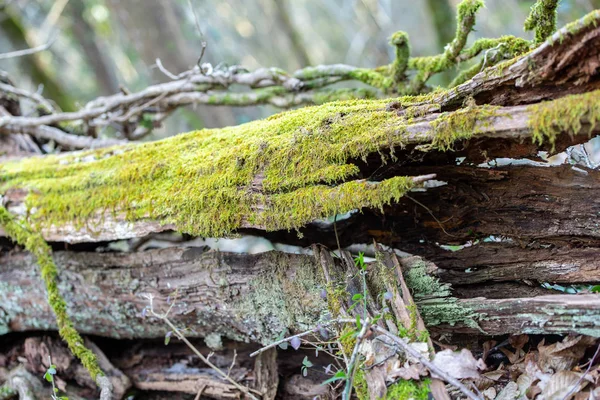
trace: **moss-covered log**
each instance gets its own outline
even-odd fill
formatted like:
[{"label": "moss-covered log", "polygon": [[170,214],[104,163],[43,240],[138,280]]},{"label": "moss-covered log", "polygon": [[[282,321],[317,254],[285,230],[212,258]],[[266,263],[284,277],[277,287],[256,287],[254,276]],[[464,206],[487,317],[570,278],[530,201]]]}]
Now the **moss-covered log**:
[{"label": "moss-covered log", "polygon": [[[224,236],[244,228],[265,230],[298,229],[313,220],[364,208],[378,208],[398,200],[408,191],[429,178],[411,175],[399,168],[428,152],[445,151],[466,145],[481,158],[499,156],[507,147],[497,148],[496,143],[515,143],[504,156],[534,156],[539,149],[559,150],[570,144],[581,142],[600,130],[600,80],[595,62],[600,41],[599,12],[594,12],[581,21],[560,31],[542,46],[508,65],[493,67],[453,90],[428,95],[387,100],[357,100],[331,103],[282,113],[265,120],[219,130],[204,130],[176,136],[159,142],[124,146],[101,150],[42,157],[0,164],[0,191],[3,203],[14,213],[25,217],[51,241],[80,242],[111,240],[139,236],[166,229],[204,236]],[[375,169],[385,178],[374,179],[372,173]],[[539,69],[525,68],[535,64]]]},{"label": "moss-covered log", "polygon": [[[168,329],[163,322],[142,313],[148,302],[139,295],[152,292],[159,308],[166,309],[171,301],[176,302],[169,317],[179,326],[189,328],[186,334],[191,337],[204,337],[208,345],[218,349],[225,339],[247,342],[270,343],[284,331],[298,332],[314,328],[330,314],[335,314],[324,278],[322,269],[313,256],[272,252],[253,255],[246,255],[205,251],[201,248],[170,248],[129,254],[61,252],[55,254],[56,263],[62,266],[59,286],[68,303],[68,310],[79,332],[118,338],[155,338],[164,336]],[[556,333],[577,332],[600,337],[600,300],[597,296],[555,295],[536,298],[500,299],[459,299],[452,296],[451,289],[424,274],[436,267],[416,257],[400,259],[408,271],[407,282],[415,292],[415,298],[428,327],[436,332],[473,332],[492,335],[521,332],[530,333]],[[41,285],[33,259],[25,253],[4,254],[0,259],[1,307],[0,327],[2,331],[51,330],[57,328],[43,292],[30,289]],[[375,298],[381,284],[378,262],[369,266],[372,273],[372,289]],[[350,304],[353,292],[350,285],[346,295],[340,293],[342,303]],[[342,288],[348,284],[342,280]]]}]

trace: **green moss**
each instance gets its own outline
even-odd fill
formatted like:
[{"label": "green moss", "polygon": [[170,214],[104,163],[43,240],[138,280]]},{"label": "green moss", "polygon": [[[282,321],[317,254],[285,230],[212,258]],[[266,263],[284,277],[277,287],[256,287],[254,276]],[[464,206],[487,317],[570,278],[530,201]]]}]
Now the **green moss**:
[{"label": "green moss", "polygon": [[[152,143],[134,144],[107,149],[25,159],[0,164],[0,194],[12,189],[28,190],[25,202],[30,223],[36,228],[67,224],[80,228],[99,216],[120,213],[128,222],[152,218],[164,224],[173,224],[179,231],[201,236],[223,237],[244,226],[258,226],[266,230],[296,229],[313,220],[366,207],[379,208],[398,199],[414,186],[411,177],[398,176],[379,182],[361,180],[356,159],[368,160],[366,155],[380,153],[384,163],[393,159],[393,149],[405,145],[409,118],[430,107],[415,105],[433,102],[442,95],[438,92],[424,96],[398,98],[394,103],[408,109],[408,116],[399,116],[389,100],[354,100],[330,103],[282,113],[267,119],[224,129],[195,131]],[[557,133],[576,130],[580,125],[579,119],[585,117],[594,122],[598,119],[598,91],[532,106],[530,123],[535,141],[549,140],[552,144]],[[446,113],[431,122],[435,135],[430,148],[450,150],[455,141],[472,138],[499,112],[494,106],[472,106]],[[94,226],[86,226],[92,233]]]},{"label": "green moss", "polygon": [[351,324],[347,324],[342,330],[339,335],[339,341],[342,347],[343,352],[349,357],[353,352],[354,348],[356,344],[356,339],[355,335],[356,331],[356,326]]},{"label": "green moss", "polygon": [[327,297],[328,307],[331,313],[334,318],[338,318],[340,316],[340,312],[347,299],[349,298],[349,294],[344,286],[335,286],[331,283],[327,285],[326,291]]},{"label": "green moss", "polygon": [[392,73],[394,82],[397,87],[399,87],[406,77],[405,72],[407,68],[410,55],[410,51],[409,38],[407,33],[400,31],[398,31],[391,36],[390,41],[390,45],[394,46],[396,55],[395,59],[392,64]]},{"label": "green moss", "polygon": [[[426,325],[431,326],[446,324],[452,325],[461,324],[480,329],[476,321],[482,316],[475,313],[471,309],[460,304],[457,298],[452,296],[450,285],[441,283],[438,279],[427,274],[426,265],[424,262],[414,263],[407,271],[405,275],[406,284],[414,292],[413,295],[421,315]],[[417,332],[417,336],[421,335]]]},{"label": "green moss", "polygon": [[582,120],[588,120],[590,134],[600,119],[600,90],[595,91],[583,94],[566,96],[557,100],[539,103],[528,107],[530,114],[528,125],[532,131],[532,141],[540,145],[547,142],[553,145],[553,151],[557,135],[562,133],[577,134],[582,128]]},{"label": "green moss", "polygon": [[114,148],[29,159],[0,165],[0,194],[17,187],[30,191],[25,201],[32,225],[39,227],[69,223],[81,228],[93,217],[103,213],[123,213],[127,220],[134,221],[150,217],[166,224],[174,224],[179,231],[202,236],[224,236],[245,225],[263,226],[266,230],[295,229],[312,220],[365,207],[380,207],[397,199],[414,186],[410,177],[397,177],[377,183],[353,179],[360,169],[350,160],[364,158],[369,154],[402,145],[404,138],[405,120],[386,110],[387,100],[350,100],[285,112],[264,120],[217,130],[203,130],[175,136],[158,142],[130,145]]},{"label": "green moss", "polygon": [[429,398],[430,390],[430,379],[424,379],[423,381],[405,380],[401,380],[389,386],[387,390],[386,399],[392,400],[405,400],[409,399],[418,400],[426,400]]},{"label": "green moss", "polygon": [[355,373],[353,381],[353,387],[357,396],[359,400],[365,400],[369,399],[369,393],[367,384],[364,371],[362,369],[358,368]]},{"label": "green moss", "polygon": [[457,26],[455,36],[451,43],[446,46],[444,53],[434,56],[411,58],[408,63],[408,68],[418,71],[412,79],[408,93],[416,93],[421,91],[424,84],[431,75],[447,70],[457,64],[457,58],[465,45],[469,34],[472,30],[475,23],[475,17],[477,12],[483,5],[483,1],[479,0],[464,0],[458,5],[457,22]]},{"label": "green moss", "polygon": [[375,69],[357,68],[350,72],[349,75],[350,78],[364,83],[377,88],[384,90],[384,91],[392,87],[394,81],[389,75],[389,73],[383,73]]},{"label": "green moss", "polygon": [[530,50],[531,44],[528,40],[510,35],[506,35],[499,38],[481,38],[476,40],[473,45],[461,53],[461,57],[468,58],[472,58],[476,56],[482,51],[497,48],[507,55],[511,58],[522,54]]},{"label": "green moss", "polygon": [[538,0],[531,8],[530,13],[524,24],[524,29],[528,31],[535,30],[535,35],[534,44],[539,45],[552,35],[556,29],[556,24],[558,0]]},{"label": "green moss", "polygon": [[591,26],[595,27],[599,25],[600,19],[600,9],[596,9],[585,15],[585,16],[578,20],[568,24],[563,28],[569,33],[573,34],[577,32],[581,29]]},{"label": "green moss", "polygon": [[464,140],[469,139],[480,131],[485,126],[477,123],[481,121],[489,121],[489,117],[498,116],[497,111],[498,107],[486,105],[482,106],[470,106],[442,116],[433,121],[431,124],[436,133],[436,136],[432,144],[434,148],[445,150],[451,149],[453,143],[459,140]]},{"label": "green moss", "polygon": [[4,207],[0,205],[0,224],[11,239],[23,246],[36,257],[40,270],[43,281],[44,280],[48,294],[48,302],[52,308],[55,314],[60,336],[67,344],[72,353],[81,361],[83,365],[88,371],[93,380],[96,381],[96,377],[103,374],[97,362],[95,354],[84,346],[84,341],[74,327],[67,313],[67,306],[65,301],[59,292],[57,279],[58,275],[57,269],[53,259],[51,249],[39,233],[32,232],[27,228],[18,223],[10,213]]}]

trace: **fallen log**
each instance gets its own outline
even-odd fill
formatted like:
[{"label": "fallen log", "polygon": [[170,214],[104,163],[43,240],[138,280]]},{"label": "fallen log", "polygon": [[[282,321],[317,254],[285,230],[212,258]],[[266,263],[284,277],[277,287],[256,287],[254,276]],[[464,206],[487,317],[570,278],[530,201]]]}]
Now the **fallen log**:
[{"label": "fallen log", "polygon": [[[41,230],[47,240],[75,243],[124,239],[170,229],[195,235],[220,237],[247,228],[266,231],[298,229],[314,220],[363,208],[378,208],[399,200],[406,192],[433,177],[410,175],[401,168],[431,152],[433,156],[451,149],[460,149],[451,156],[465,155],[470,163],[500,156],[535,157],[540,149],[557,151],[581,142],[600,131],[599,91],[600,83],[596,62],[600,38],[600,13],[594,12],[578,23],[559,31],[563,41],[551,40],[536,50],[495,69],[483,71],[471,81],[449,91],[393,100],[358,100],[330,103],[288,112],[233,128],[192,132],[156,142],[7,162],[0,165],[0,190],[3,204]],[[541,65],[538,74],[523,65]],[[373,170],[383,177],[379,180],[371,179]],[[558,60],[559,54],[568,54],[568,58]]]},{"label": "fallen log", "polygon": [[[186,336],[205,338],[208,345],[218,349],[225,339],[266,344],[273,341],[284,331],[299,332],[312,329],[334,312],[320,265],[313,256],[270,252],[253,255],[214,252],[198,248],[169,248],[136,253],[102,253],[56,252],[55,259],[60,268],[60,286],[69,306],[69,312],[79,332],[118,338],[162,338],[168,329],[159,319],[142,315],[147,303],[139,294],[153,293],[156,307],[166,310],[172,301],[176,302],[168,317],[179,326],[187,327]],[[402,264],[410,270],[407,282],[415,292],[415,299],[428,328],[435,332],[469,332],[485,335],[528,333],[581,333],[600,337],[600,298],[596,295],[551,295],[538,297],[502,298],[477,298],[457,299],[446,285],[437,283],[425,274],[438,268],[418,257],[401,258]],[[43,291],[31,291],[41,285],[33,259],[28,254],[17,252],[0,257],[1,311],[0,326],[3,332],[55,329],[55,322]],[[378,295],[378,262],[370,263],[373,297]],[[349,288],[340,301],[350,305],[353,292],[350,283],[343,280],[339,283]]]}]

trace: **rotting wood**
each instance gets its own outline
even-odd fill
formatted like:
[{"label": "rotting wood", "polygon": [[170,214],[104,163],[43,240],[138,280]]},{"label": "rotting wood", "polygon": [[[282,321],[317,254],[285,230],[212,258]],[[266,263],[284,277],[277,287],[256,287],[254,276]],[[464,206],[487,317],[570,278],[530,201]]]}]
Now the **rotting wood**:
[{"label": "rotting wood", "polygon": [[[271,252],[254,255],[222,253],[193,248],[168,248],[137,253],[104,253],[57,252],[54,257],[61,268],[61,287],[69,306],[69,311],[79,332],[118,338],[155,338],[164,336],[167,328],[154,319],[141,316],[145,303],[138,295],[145,292],[153,293],[158,306],[167,306],[167,300],[174,299],[174,288],[178,288],[180,299],[170,314],[170,319],[180,327],[190,327],[189,337],[208,337],[213,344],[228,339],[268,344],[286,328],[295,333],[314,328],[323,314],[328,312],[327,301],[320,295],[326,286],[319,267],[312,256]],[[494,335],[523,332],[528,333],[582,333],[600,337],[600,298],[596,295],[552,295],[543,297],[502,299],[483,298],[451,300],[471,321],[470,326],[456,322],[455,326],[443,325],[443,319],[438,321],[441,304],[448,305],[448,297],[415,298],[430,331],[443,332],[469,332]],[[54,321],[47,305],[44,292],[30,290],[40,285],[37,270],[30,256],[24,253],[11,253],[0,257],[2,328],[3,332],[54,329]],[[432,270],[436,266],[417,257],[400,259],[411,266],[426,263],[426,270]],[[267,296],[261,301],[261,290]]]}]

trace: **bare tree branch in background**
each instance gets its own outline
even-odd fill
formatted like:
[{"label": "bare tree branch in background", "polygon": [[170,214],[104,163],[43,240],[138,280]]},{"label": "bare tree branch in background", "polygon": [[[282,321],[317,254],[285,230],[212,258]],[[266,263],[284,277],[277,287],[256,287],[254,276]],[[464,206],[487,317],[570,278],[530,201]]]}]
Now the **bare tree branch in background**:
[{"label": "bare tree branch in background", "polygon": [[20,57],[34,54],[39,52],[44,51],[50,48],[58,36],[52,35],[45,44],[33,48],[29,48],[0,54],[0,60]]},{"label": "bare tree branch in background", "polygon": [[[471,47],[465,48],[468,36],[474,27],[476,14],[483,4],[480,0],[465,0],[459,3],[455,37],[446,47],[442,54],[426,57],[410,57],[409,35],[399,31],[391,37],[390,44],[396,49],[396,57],[390,64],[371,69],[338,64],[303,68],[291,74],[276,68],[263,68],[250,72],[239,66],[213,66],[207,63],[178,74],[168,71],[160,59],[156,63],[159,71],[169,78],[169,82],[153,85],[135,93],[121,93],[92,100],[77,112],[54,112],[46,106],[50,103],[37,95],[29,94],[21,90],[9,89],[3,91],[30,100],[39,105],[46,105],[42,116],[0,116],[0,131],[6,133],[32,133],[38,138],[50,138],[67,147],[82,148],[91,144],[95,146],[110,145],[113,141],[90,141],[70,139],[66,135],[88,135],[96,137],[99,130],[110,126],[116,128],[122,138],[138,140],[145,136],[158,126],[176,109],[193,104],[236,106],[246,106],[268,104],[283,108],[309,104],[321,104],[327,101],[420,93],[430,91],[427,82],[433,75],[448,71],[463,62],[481,56],[481,61],[473,67],[460,72],[452,84],[457,85],[471,78],[484,68],[512,58],[531,49],[532,44],[527,40],[506,35],[496,39],[480,39],[475,41]],[[363,87],[333,88],[328,87],[344,81],[353,81],[361,83]],[[58,135],[56,130],[65,130],[65,135]],[[239,86],[245,86],[246,90],[239,90]],[[35,128],[41,126],[50,127],[41,129]]]}]

